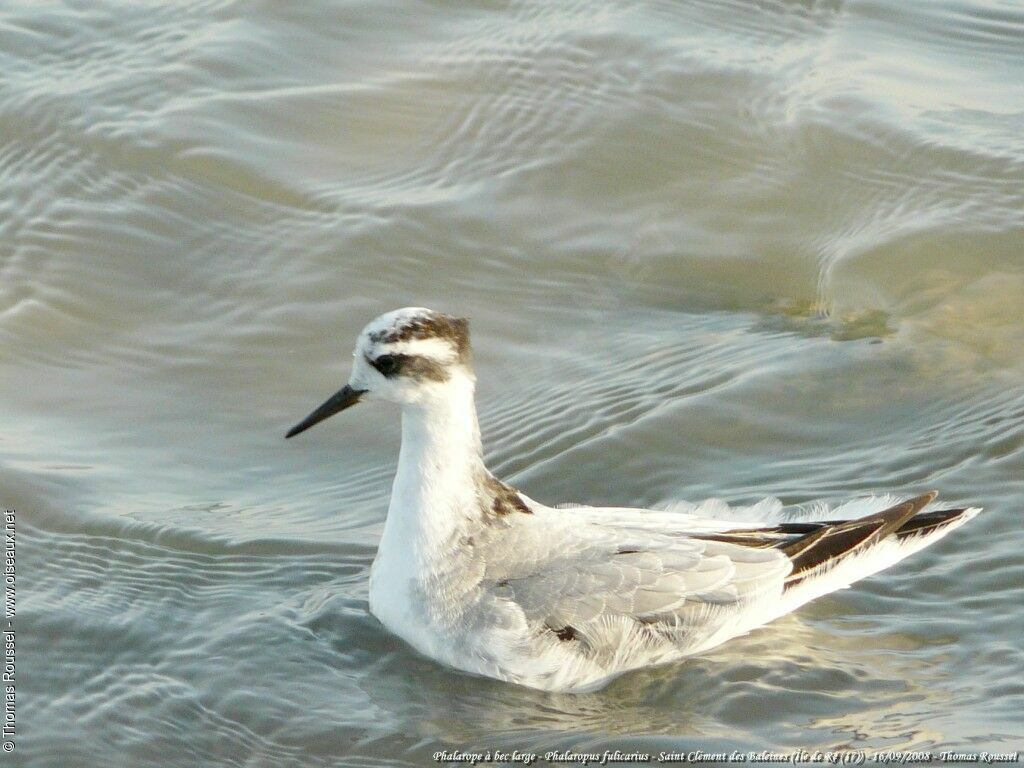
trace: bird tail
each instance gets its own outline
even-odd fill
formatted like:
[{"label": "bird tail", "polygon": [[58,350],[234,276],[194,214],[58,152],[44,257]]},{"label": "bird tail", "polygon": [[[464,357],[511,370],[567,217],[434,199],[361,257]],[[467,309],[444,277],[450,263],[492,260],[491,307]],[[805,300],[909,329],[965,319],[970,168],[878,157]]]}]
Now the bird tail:
[{"label": "bird tail", "polygon": [[922,512],[936,497],[936,492],[929,492],[865,517],[852,520],[824,522],[819,528],[780,547],[794,565],[786,581],[783,597],[785,613],[818,596],[843,588],[860,579],[877,572],[934,543],[978,514],[981,508],[962,508]]}]

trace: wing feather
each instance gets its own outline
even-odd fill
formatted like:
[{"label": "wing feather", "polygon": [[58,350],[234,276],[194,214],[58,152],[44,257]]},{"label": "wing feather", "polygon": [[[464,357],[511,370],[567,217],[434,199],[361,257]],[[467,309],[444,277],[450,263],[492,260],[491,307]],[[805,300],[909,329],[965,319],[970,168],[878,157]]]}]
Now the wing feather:
[{"label": "wing feather", "polygon": [[[647,626],[661,622],[667,625],[692,624],[695,616],[708,615],[701,605],[722,607],[741,604],[769,590],[780,591],[790,567],[789,560],[776,549],[753,549],[732,543],[658,534],[648,530],[641,537],[627,527],[572,525],[553,526],[543,515],[537,522],[545,533],[544,541],[529,541],[530,520],[516,538],[530,559],[504,557],[505,567],[490,574],[500,580],[500,594],[518,606],[529,623],[557,634],[560,639],[594,637],[595,627],[610,620],[623,619]],[[573,510],[558,510],[563,515]]]}]

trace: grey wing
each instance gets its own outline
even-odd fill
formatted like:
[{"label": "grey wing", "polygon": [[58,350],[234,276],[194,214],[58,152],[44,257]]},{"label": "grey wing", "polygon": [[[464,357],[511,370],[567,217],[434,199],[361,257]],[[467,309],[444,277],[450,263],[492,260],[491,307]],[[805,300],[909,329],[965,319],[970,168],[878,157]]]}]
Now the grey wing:
[{"label": "grey wing", "polygon": [[614,536],[599,536],[591,541],[569,538],[562,541],[558,551],[531,563],[521,563],[495,582],[495,593],[518,604],[528,622],[538,628],[550,630],[563,639],[593,635],[592,628],[613,621],[637,622],[646,626],[694,626],[723,611],[710,609],[746,604],[769,592],[780,592],[792,565],[782,553],[773,549],[753,549],[729,543],[680,537],[647,537],[642,543],[616,542]]}]

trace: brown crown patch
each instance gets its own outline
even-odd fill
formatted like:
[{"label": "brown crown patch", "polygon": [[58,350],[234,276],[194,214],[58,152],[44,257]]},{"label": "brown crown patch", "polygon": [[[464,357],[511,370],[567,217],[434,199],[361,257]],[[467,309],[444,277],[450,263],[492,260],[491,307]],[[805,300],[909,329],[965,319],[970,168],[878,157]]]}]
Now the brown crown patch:
[{"label": "brown crown patch", "polygon": [[405,341],[440,338],[450,341],[457,350],[459,362],[469,363],[471,352],[468,322],[467,318],[458,318],[438,313],[431,314],[413,317],[403,322],[400,326],[373,333],[368,338],[374,343],[393,343]]}]

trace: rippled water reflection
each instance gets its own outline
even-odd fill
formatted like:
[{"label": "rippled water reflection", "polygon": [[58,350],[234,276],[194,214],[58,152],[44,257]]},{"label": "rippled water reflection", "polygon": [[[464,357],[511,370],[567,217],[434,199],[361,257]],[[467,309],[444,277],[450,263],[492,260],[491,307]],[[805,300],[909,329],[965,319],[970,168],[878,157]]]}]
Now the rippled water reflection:
[{"label": "rippled water reflection", "polygon": [[[422,765],[441,746],[522,749],[724,750],[823,747],[1009,749],[1021,746],[1021,510],[1024,499],[1024,10],[1010,2],[736,2],[288,3],[187,0],[176,3],[7,2],[0,15],[0,327],[4,351],[0,489],[19,515],[19,743],[22,765]],[[398,414],[382,407],[358,409],[292,446],[281,433],[344,379],[353,337],[371,316],[409,303],[471,314],[488,461],[538,500],[648,505],[714,497],[740,503],[775,494],[788,504],[934,486],[950,501],[982,503],[989,512],[912,561],[695,660],[626,676],[596,695],[554,696],[451,673],[415,655],[366,614],[366,585],[397,451]]]}]

